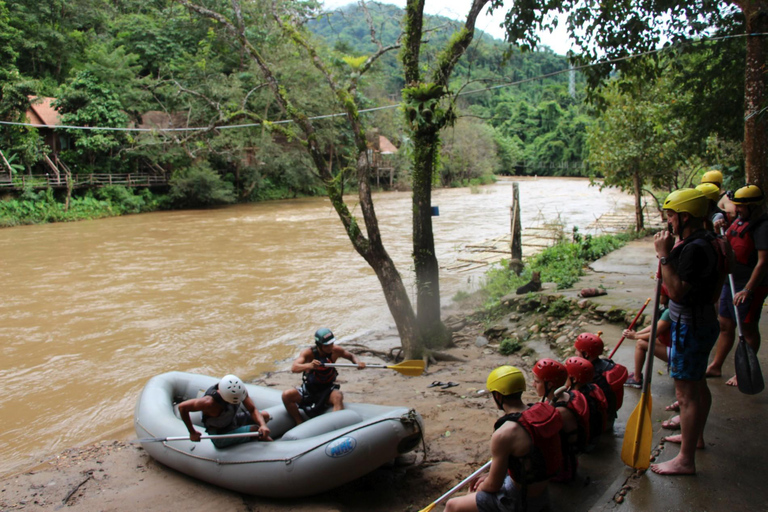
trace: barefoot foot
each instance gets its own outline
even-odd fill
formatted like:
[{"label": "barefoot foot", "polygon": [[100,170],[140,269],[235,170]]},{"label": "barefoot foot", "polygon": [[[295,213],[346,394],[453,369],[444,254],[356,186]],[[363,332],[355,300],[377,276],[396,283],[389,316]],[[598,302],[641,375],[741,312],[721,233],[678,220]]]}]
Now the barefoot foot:
[{"label": "barefoot foot", "polygon": [[680,416],[676,415],[661,424],[662,428],[669,430],[680,430]]},{"label": "barefoot foot", "polygon": [[[662,442],[667,442],[675,444],[681,444],[682,440],[682,435],[673,435],[662,438]],[[705,443],[703,439],[699,439],[697,445],[697,449],[705,449]]]},{"label": "barefoot foot", "polygon": [[725,383],[728,386],[738,387],[737,378],[735,375]]},{"label": "barefoot foot", "polygon": [[710,365],[706,370],[705,375],[706,378],[718,378],[722,376],[722,372],[720,368],[714,368],[714,367]]},{"label": "barefoot foot", "polygon": [[676,401],[671,404],[665,407],[665,410],[679,412],[680,408],[679,403],[680,402]]},{"label": "barefoot foot", "polygon": [[653,472],[662,475],[695,475],[696,473],[695,466],[683,463],[677,459],[680,457],[675,457],[674,459],[660,464],[652,464],[650,467]]}]

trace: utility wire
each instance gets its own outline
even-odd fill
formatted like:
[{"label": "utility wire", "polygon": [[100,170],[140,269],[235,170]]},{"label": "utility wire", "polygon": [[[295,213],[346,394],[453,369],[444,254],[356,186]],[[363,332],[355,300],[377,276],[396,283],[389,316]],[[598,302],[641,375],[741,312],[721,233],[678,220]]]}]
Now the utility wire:
[{"label": "utility wire", "polygon": [[[612,64],[665,51],[689,44],[695,44],[747,37],[759,37],[768,35],[768,33],[750,33],[716,37],[682,42],[670,46],[606,60],[553,72],[533,77],[468,91],[460,92],[456,96],[462,96],[504,88],[544,79],[561,74],[606,64]],[[263,123],[254,123],[208,127],[162,128],[95,127],[87,126],[57,125],[53,128],[94,131],[143,132],[180,132],[207,131],[213,129],[221,130],[260,127]],[[22,126],[40,128],[50,128],[50,125],[40,124],[0,121],[0,125]],[[358,110],[358,113],[366,113],[390,109],[399,108],[402,104],[395,104]],[[310,120],[320,120],[346,116],[346,113],[334,113],[309,117]],[[286,119],[272,122],[270,124],[285,124],[294,123],[292,119]]]}]

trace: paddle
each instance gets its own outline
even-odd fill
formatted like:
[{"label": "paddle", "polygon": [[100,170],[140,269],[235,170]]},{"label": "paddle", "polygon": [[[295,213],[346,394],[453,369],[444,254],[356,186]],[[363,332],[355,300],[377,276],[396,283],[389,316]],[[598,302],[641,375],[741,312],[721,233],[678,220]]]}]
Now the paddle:
[{"label": "paddle", "polygon": [[652,377],[653,357],[657,333],[657,325],[659,314],[658,309],[662,285],[661,264],[660,262],[657,268],[657,278],[648,352],[649,356],[647,359],[641,397],[639,402],[627,421],[621,455],[622,461],[627,465],[636,469],[647,469],[650,465],[650,458],[653,438],[651,414],[652,405],[651,390],[650,386]]},{"label": "paddle", "polygon": [[[760,393],[764,388],[764,381],[759,362],[752,346],[746,342],[742,330],[738,307],[734,305],[734,312],[738,331],[739,341],[735,354],[735,370],[738,388],[742,393],[750,395]],[[735,294],[733,274],[729,274],[729,280],[732,298]]]},{"label": "paddle", "polygon": [[[646,307],[651,300],[651,298],[648,298],[635,317],[629,326],[627,330],[632,330],[640,316],[643,312]],[[620,346],[625,338],[626,337],[622,335],[622,336],[617,344],[610,354],[608,359],[612,359],[614,354]]]},{"label": "paddle", "polygon": [[[130,443],[160,442],[181,441],[190,441],[190,436],[178,436],[176,437],[154,437],[135,439],[130,441]],[[217,435],[201,435],[201,439],[222,439],[231,438],[254,437],[258,437],[262,434],[258,431],[249,432]]]},{"label": "paddle", "polygon": [[[423,360],[406,360],[396,365],[366,364],[365,368],[392,369],[397,371],[402,374],[408,376],[419,376],[424,372],[425,364]],[[357,364],[345,363],[325,363],[324,366],[329,367],[352,367],[357,368]]]},{"label": "paddle", "polygon": [[432,510],[437,505],[460,489],[470,481],[488,468],[490,467],[492,461],[489,461],[480,468],[474,472],[455,486],[453,488],[426,507],[418,512],[428,512]]}]

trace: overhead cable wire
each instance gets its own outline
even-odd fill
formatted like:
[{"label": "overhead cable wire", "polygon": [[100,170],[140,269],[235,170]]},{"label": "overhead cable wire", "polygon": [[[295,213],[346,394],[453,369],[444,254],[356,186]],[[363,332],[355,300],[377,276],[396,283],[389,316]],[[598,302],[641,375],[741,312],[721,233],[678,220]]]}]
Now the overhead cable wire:
[{"label": "overhead cable wire", "polygon": [[[686,41],[665,47],[588,64],[565,69],[533,77],[468,91],[460,92],[456,96],[462,96],[509,87],[556,76],[561,74],[606,64],[612,64],[669,50],[684,45],[747,37],[759,37],[768,35],[768,33],[750,33],[715,37],[690,41]],[[151,133],[209,131],[213,129],[222,130],[261,127],[264,122],[217,126],[174,128],[139,128],[117,127],[100,127],[65,125],[55,125],[53,128],[92,131],[143,132]],[[51,128],[51,125],[4,121],[0,121],[0,125],[21,126],[39,128]],[[402,105],[398,104],[375,107],[359,110],[358,113],[367,113],[398,108]],[[308,117],[309,120],[320,120],[346,116],[348,113],[334,113]],[[284,124],[295,123],[290,119],[272,121],[268,124]]]}]

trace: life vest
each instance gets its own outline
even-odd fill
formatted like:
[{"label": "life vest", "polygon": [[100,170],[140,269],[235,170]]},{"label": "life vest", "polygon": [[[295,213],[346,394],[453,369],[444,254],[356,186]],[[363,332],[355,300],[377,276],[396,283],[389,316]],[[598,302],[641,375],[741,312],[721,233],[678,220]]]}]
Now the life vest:
[{"label": "life vest", "polygon": [[203,413],[202,420],[206,430],[213,429],[217,431],[223,431],[230,430],[236,427],[236,416],[240,406],[239,404],[231,404],[225,401],[218,392],[218,384],[214,384],[205,391],[204,396],[211,396],[217,404],[221,407],[222,411],[219,415],[215,417],[207,416]]},{"label": "life vest", "polygon": [[568,392],[580,392],[586,399],[589,409],[590,426],[589,429],[589,442],[591,443],[598,438],[605,429],[607,424],[608,403],[604,393],[596,384],[586,384],[579,391],[572,390]]},{"label": "life vest", "polygon": [[[334,383],[338,374],[338,373],[335,367],[320,367],[304,373],[303,376],[303,380],[309,388],[313,388],[315,389],[327,387]],[[324,364],[333,362],[329,357],[321,353],[316,346],[312,347],[311,348],[314,358]]]},{"label": "life vest", "polygon": [[[547,403],[536,403],[521,413],[510,413],[498,419],[494,426],[495,431],[508,421],[516,422],[528,432],[532,442],[531,452],[525,457],[516,457],[510,456],[508,462],[508,473],[515,482],[525,485],[548,480],[559,473],[562,463],[562,455],[560,437],[559,433],[562,428],[562,420],[555,407]],[[525,468],[528,461],[529,467]]]},{"label": "life vest", "polygon": [[[572,448],[579,452],[583,452],[588,443],[589,437],[590,418],[589,413],[589,408],[586,397],[582,394],[578,392],[568,392],[569,398],[567,401],[559,401],[553,404],[556,407],[563,407],[571,411],[577,417],[577,442]],[[563,440],[567,442],[567,438],[573,432],[563,432]]]},{"label": "life vest", "polygon": [[[595,377],[594,382],[600,385],[599,376],[603,377],[602,381],[606,383],[608,388],[613,395],[615,408],[614,412],[621,408],[623,404],[624,384],[628,378],[628,372],[625,366],[615,363],[610,359],[601,359],[594,365],[595,371]],[[600,386],[609,402],[609,410],[611,403],[611,398],[606,391],[606,386]]]},{"label": "life vest", "polygon": [[733,250],[735,260],[742,265],[754,266],[757,262],[757,253],[752,232],[766,219],[761,216],[755,222],[745,221],[741,219],[736,219],[731,225],[726,232],[727,239]]}]

